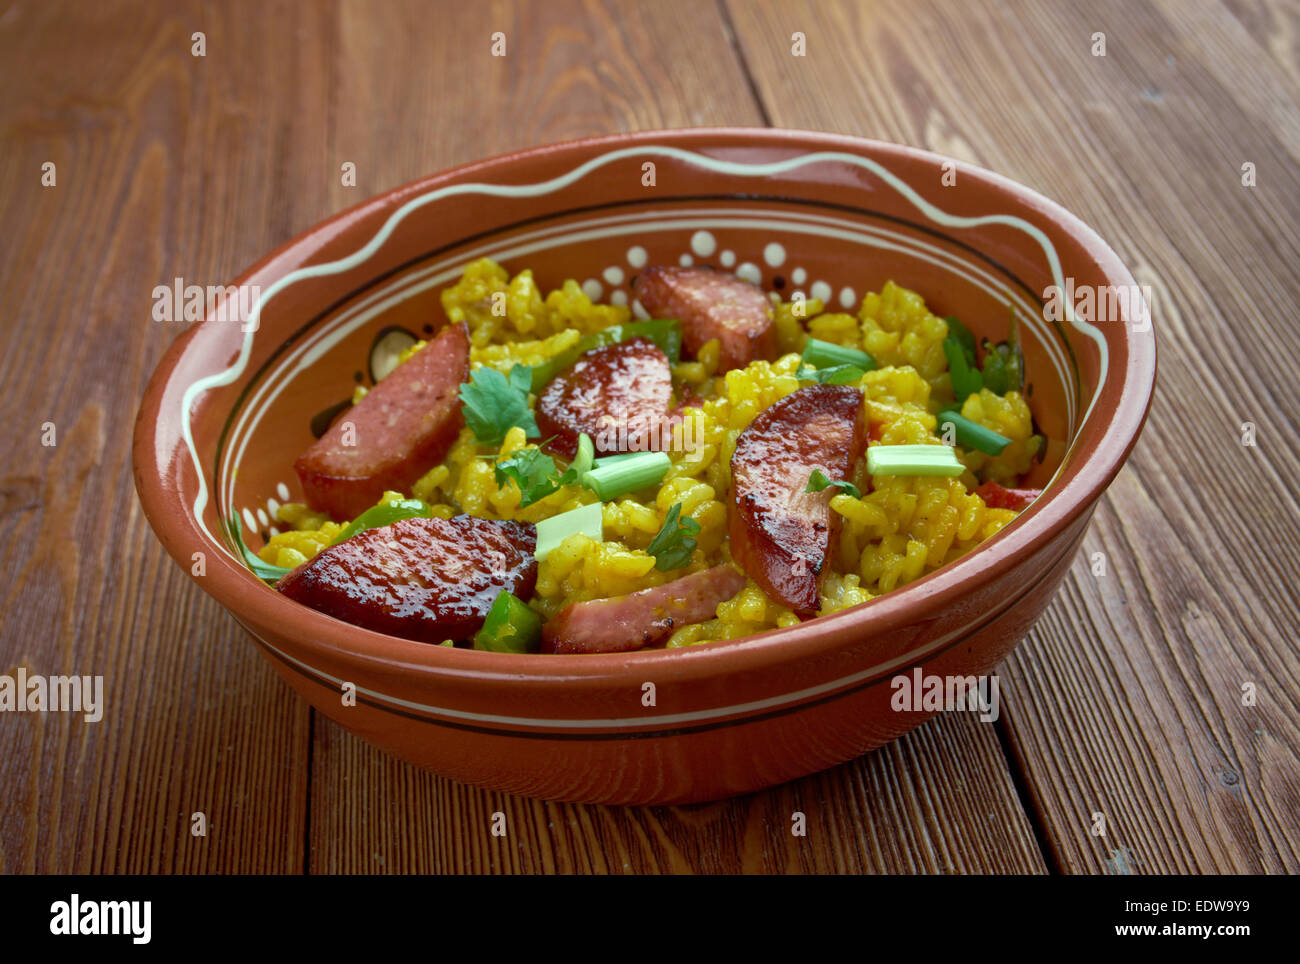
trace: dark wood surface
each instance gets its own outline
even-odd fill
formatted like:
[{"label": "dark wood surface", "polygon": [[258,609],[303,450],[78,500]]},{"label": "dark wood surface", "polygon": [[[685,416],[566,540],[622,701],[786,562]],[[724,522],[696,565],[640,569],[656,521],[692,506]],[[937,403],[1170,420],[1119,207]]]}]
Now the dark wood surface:
[{"label": "dark wood surface", "polygon": [[[6,459],[0,469],[0,672],[104,674],[107,710],[97,725],[63,714],[0,714],[0,871],[194,872],[513,871],[1300,872],[1297,442],[1300,281],[1300,17],[1288,0],[1135,3],[753,2],[241,3],[0,3],[0,400]],[[951,713],[855,763],[743,799],[693,807],[628,809],[551,804],[472,789],[395,762],[311,711],[281,683],[231,618],[166,557],[143,517],[130,480],[130,440],[135,404],[174,331],[150,322],[152,286],[175,278],[218,284],[310,224],[372,194],[447,166],[520,147],[600,132],[722,124],[817,128],[914,144],[997,170],[1060,201],[1099,230],[1152,289],[1161,360],[1158,396],[1140,446],[1100,506],[1083,552],[1056,601],[1002,670],[1002,720],[994,727]],[[513,834],[492,838],[489,815],[505,810]],[[791,811],[808,814],[808,837],[789,834]],[[490,57],[490,34],[507,34],[507,57]],[[210,820],[207,838],[188,832],[195,810]],[[356,164],[357,187],[341,186],[339,166]],[[1254,422],[1258,445],[1242,447],[1242,422]],[[807,57],[790,55],[794,32],[806,34]],[[206,57],[191,56],[193,32],[205,32]],[[41,445],[43,423],[56,424],[57,446]],[[44,162],[56,164],[56,186],[41,186]],[[1106,33],[1106,56],[1092,55],[1095,33]],[[1255,164],[1256,186],[1242,186],[1244,163]],[[1254,683],[1257,702],[1243,706],[1242,683]]]}]

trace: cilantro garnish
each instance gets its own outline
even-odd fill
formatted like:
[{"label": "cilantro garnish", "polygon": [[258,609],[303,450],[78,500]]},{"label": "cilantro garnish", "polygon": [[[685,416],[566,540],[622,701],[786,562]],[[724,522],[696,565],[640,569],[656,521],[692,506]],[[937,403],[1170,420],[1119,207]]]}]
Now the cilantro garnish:
[{"label": "cilantro garnish", "polygon": [[837,487],[847,494],[857,498],[861,498],[861,492],[856,486],[849,482],[841,480],[831,480],[819,469],[814,469],[804,491],[808,493],[821,491],[829,487]]},{"label": "cilantro garnish", "polygon": [[561,477],[553,458],[538,448],[525,448],[517,451],[512,458],[498,462],[494,469],[494,477],[498,487],[505,485],[508,479],[514,479],[521,492],[520,508],[526,507],[558,491],[562,485],[577,481],[575,473],[567,472]]},{"label": "cilantro garnish", "polygon": [[688,563],[697,543],[694,537],[700,530],[700,523],[689,516],[679,521],[682,503],[675,503],[668,512],[663,526],[648,546],[647,551],[656,558],[655,568],[663,572],[683,567]]},{"label": "cilantro garnish", "polygon": [[500,445],[509,429],[517,426],[523,429],[529,437],[537,437],[539,431],[534,415],[527,402],[532,379],[531,369],[522,365],[514,365],[508,378],[496,370],[485,366],[472,371],[470,382],[461,384],[459,393],[466,422],[480,443],[488,445]]}]

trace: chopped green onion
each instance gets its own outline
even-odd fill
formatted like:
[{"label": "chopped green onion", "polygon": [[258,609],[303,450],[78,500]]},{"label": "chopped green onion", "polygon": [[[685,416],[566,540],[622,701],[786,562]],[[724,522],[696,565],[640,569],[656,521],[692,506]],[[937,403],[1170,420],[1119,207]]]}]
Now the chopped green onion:
[{"label": "chopped green onion", "polygon": [[670,456],[661,452],[640,452],[635,458],[593,469],[582,476],[582,484],[592,490],[603,502],[638,490],[661,481],[671,466]]},{"label": "chopped green onion", "polygon": [[941,430],[946,423],[953,424],[956,441],[967,448],[972,448],[989,455],[997,456],[1011,443],[1010,439],[978,423],[966,418],[953,409],[947,409],[940,412],[938,416],[939,426]]},{"label": "chopped green onion", "polygon": [[958,460],[952,447],[944,445],[917,444],[911,445],[878,445],[868,447],[868,470],[872,475],[893,476],[909,475],[916,476],[959,476],[965,471],[964,465]]},{"label": "chopped green onion", "polygon": [[866,352],[811,338],[806,343],[802,356],[802,364],[822,368],[849,365],[867,372],[877,367],[875,359]]},{"label": "chopped green onion", "polygon": [[566,478],[572,472],[574,480],[580,480],[583,474],[592,469],[594,464],[594,445],[588,434],[580,433],[578,440],[577,452],[565,474]]},{"label": "chopped green onion", "polygon": [[406,519],[420,517],[427,518],[431,517],[431,508],[421,500],[411,499],[377,505],[366,510],[341,531],[330,544],[332,546],[341,543],[363,531],[388,525]]},{"label": "chopped green onion", "polygon": [[857,498],[861,498],[861,491],[850,482],[841,480],[831,480],[819,469],[814,469],[805,488],[804,493],[820,492],[828,487],[837,487],[847,494]]},{"label": "chopped green onion", "polygon": [[638,458],[644,454],[643,452],[626,452],[600,457],[595,459],[593,464],[594,468],[604,468]]},{"label": "chopped green onion", "polygon": [[975,364],[973,352],[968,352],[957,338],[950,336],[943,341],[943,349],[949,365],[949,371],[955,399],[959,405],[970,395],[978,393],[983,386],[983,377]]},{"label": "chopped green onion", "polygon": [[858,383],[864,374],[864,370],[854,365],[838,365],[821,368],[812,367],[801,363],[796,372],[796,378],[801,381],[815,381],[820,384],[844,385]]},{"label": "chopped green onion", "polygon": [[539,562],[568,537],[576,533],[583,533],[597,541],[603,541],[603,516],[601,503],[592,503],[539,521],[536,525],[537,540],[534,555]]},{"label": "chopped green onion", "polygon": [[477,650],[517,653],[536,652],[540,644],[543,619],[522,600],[507,591],[501,591],[489,610],[482,627],[474,638],[473,648]]},{"label": "chopped green onion", "polygon": [[266,581],[276,581],[294,570],[267,563],[247,548],[242,536],[242,528],[239,518],[236,514],[227,521],[228,529],[248,568],[259,578]]}]

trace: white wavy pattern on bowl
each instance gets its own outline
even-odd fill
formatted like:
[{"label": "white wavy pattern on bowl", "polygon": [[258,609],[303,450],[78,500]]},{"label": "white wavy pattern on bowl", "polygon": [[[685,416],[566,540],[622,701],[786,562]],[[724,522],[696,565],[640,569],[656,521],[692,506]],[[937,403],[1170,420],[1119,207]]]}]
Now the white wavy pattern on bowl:
[{"label": "white wavy pattern on bowl", "polygon": [[[1035,225],[1013,215],[995,214],[967,217],[947,213],[922,197],[904,181],[875,160],[840,151],[816,151],[769,163],[727,161],[664,144],[612,150],[586,161],[566,173],[545,181],[522,185],[471,183],[447,185],[411,199],[391,214],[369,242],[345,258],[292,271],[263,290],[251,310],[239,355],[231,366],[192,382],[186,389],[181,400],[182,433],[196,474],[198,489],[192,509],[195,523],[211,541],[233,556],[221,540],[214,538],[203,517],[209,498],[206,478],[194,439],[190,417],[197,399],[206,391],[235,382],[246,371],[259,325],[261,309],[279,292],[300,281],[342,273],[362,265],[380,250],[397,226],[414,211],[448,197],[471,194],[502,198],[536,197],[562,190],[597,170],[621,160],[651,156],[670,158],[714,172],[741,178],[773,177],[817,163],[839,163],[857,167],[877,176],[933,223],[948,228],[974,228],[998,223],[1026,233],[1044,253],[1053,282],[1064,291],[1065,285],[1059,255],[1047,235]],[[1097,344],[1100,377],[1079,429],[1090,417],[1108,373],[1108,351],[1101,329],[1077,318],[1067,300],[1065,307],[1066,322]],[[310,364],[342,336],[330,325],[333,335],[314,338],[312,348],[300,354],[300,364]],[[1062,379],[1071,391],[1071,417],[1074,411],[1073,380]],[[1025,311],[1029,319],[1039,315],[1036,306]],[[256,393],[244,408],[249,412],[257,402]],[[723,227],[715,218],[707,223],[716,228]],[[234,433],[227,453],[236,449]],[[526,244],[514,256],[527,254]],[[444,282],[427,280],[428,286]]]}]

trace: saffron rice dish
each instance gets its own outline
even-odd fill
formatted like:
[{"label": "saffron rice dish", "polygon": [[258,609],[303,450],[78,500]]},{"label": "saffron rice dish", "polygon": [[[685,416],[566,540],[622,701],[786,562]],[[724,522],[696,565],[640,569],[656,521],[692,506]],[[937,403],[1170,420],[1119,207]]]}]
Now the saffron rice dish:
[{"label": "saffron rice dish", "polygon": [[[293,598],[360,625],[435,644],[521,652],[603,652],[680,647],[743,637],[851,607],[906,585],[968,553],[1008,524],[1039,493],[1019,486],[1044,448],[1023,393],[1023,364],[1012,323],[1006,343],[978,345],[959,320],[936,317],[920,294],[890,282],[848,312],[829,311],[817,298],[782,300],[728,274],[701,269],[647,268],[633,288],[646,319],[623,306],[593,303],[573,279],[545,295],[529,269],[513,274],[486,258],[470,263],[457,283],[441,291],[443,357],[454,335],[466,340],[467,365],[431,403],[442,421],[419,429],[438,441],[410,449],[397,475],[371,472],[367,492],[320,465],[348,454],[337,439],[346,411],[318,443],[335,449],[298,460],[307,500],[278,508],[279,529],[249,563]],[[484,550],[484,582],[474,599],[450,605],[427,575],[410,575],[425,539],[472,540],[484,523],[497,525]],[[303,576],[352,544],[356,566],[376,565],[393,579],[373,604],[387,609],[382,619],[323,600],[330,579],[305,585]],[[374,387],[356,389],[354,429],[366,445],[366,396],[413,369],[429,345],[418,340]],[[416,623],[402,623],[408,582],[426,610]],[[624,609],[587,607],[601,628],[582,625],[582,603],[626,600]],[[430,566],[440,572],[472,563],[435,552]],[[622,400],[605,413],[587,410],[613,397]],[[374,586],[373,572],[366,570],[357,585]]]}]

